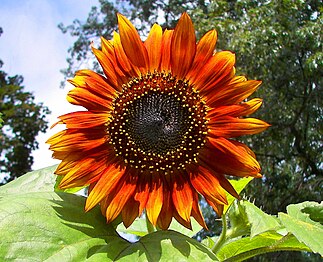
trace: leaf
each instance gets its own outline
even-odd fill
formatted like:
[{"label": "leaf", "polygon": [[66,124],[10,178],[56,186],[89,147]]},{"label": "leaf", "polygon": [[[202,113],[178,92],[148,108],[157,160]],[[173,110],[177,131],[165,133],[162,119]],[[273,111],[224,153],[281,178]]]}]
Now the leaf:
[{"label": "leaf", "polygon": [[277,233],[273,232],[267,232],[256,236],[252,238],[248,237],[240,238],[230,242],[226,244],[219,250],[217,254],[217,258],[221,261],[225,260],[227,262],[232,261],[236,262],[244,260],[252,257],[258,254],[261,254],[269,252],[281,251],[285,250],[302,251],[310,251],[310,249],[303,244],[298,241],[294,236],[290,235],[283,236]]},{"label": "leaf", "polygon": [[[253,178],[251,177],[247,177],[245,178],[241,178],[237,180],[229,180],[229,181],[237,192],[239,195],[243,189],[244,189]],[[226,193],[227,200],[229,204],[224,206],[223,214],[227,214],[226,213],[228,209],[231,205],[235,199],[233,196],[228,193]]]},{"label": "leaf", "polygon": [[214,254],[204,246],[195,240],[174,231],[159,231],[143,237],[136,243],[130,243],[117,235],[111,224],[107,225],[99,209],[95,208],[88,213],[84,212],[84,197],[72,194],[49,192],[40,192],[36,193],[12,194],[0,197],[0,228],[1,232],[0,261],[16,260],[43,261],[114,261],[120,259],[120,261],[169,261],[173,260],[180,261],[206,261],[215,260]]},{"label": "leaf", "polygon": [[55,168],[56,170],[57,165],[52,166],[48,167],[35,171],[29,172],[13,181],[5,185],[0,187],[0,196],[2,195],[19,193],[19,194],[23,193],[36,192],[44,192],[53,191],[54,186],[56,177],[54,174]]},{"label": "leaf", "polygon": [[106,224],[105,220],[98,207],[87,214],[84,211],[84,198],[73,194],[61,193],[39,192],[37,193],[32,193],[3,196],[0,200],[0,228],[1,234],[0,257],[0,261],[17,260],[42,261],[47,259],[51,261],[81,261],[86,259],[91,256],[92,250],[98,246],[106,244],[107,238],[109,236],[116,238],[117,236],[112,227]]},{"label": "leaf", "polygon": [[[132,244],[124,245],[118,249],[120,254],[112,259],[114,260],[123,261],[193,261],[217,261],[215,255],[206,247],[197,241],[174,231],[158,231],[142,237],[138,242]],[[109,254],[110,244],[101,247],[100,252],[105,252]],[[92,261],[100,261],[94,256]]]},{"label": "leaf", "polygon": [[245,211],[248,218],[249,223],[251,224],[251,228],[250,237],[252,238],[257,235],[267,231],[273,230],[277,230],[282,227],[281,226],[278,221],[276,217],[267,214],[253,204],[247,201],[241,201],[241,205],[243,206]]},{"label": "leaf", "polygon": [[[309,214],[304,212],[308,207],[314,207],[317,212],[321,213],[323,208],[322,203],[320,204],[313,202],[303,202],[303,203],[287,206],[287,214],[281,213],[277,214],[279,218],[288,231],[292,233],[299,241],[304,243],[314,252],[316,252],[323,256],[323,248],[322,244],[323,242],[323,226],[319,222],[312,220],[310,214],[313,216],[313,212]],[[313,211],[313,209],[310,210]]]},{"label": "leaf", "polygon": [[230,228],[227,233],[227,237],[230,238],[234,238],[240,236],[247,235],[251,234],[250,233],[251,226],[247,215],[245,211],[245,208],[241,205],[241,201],[235,200],[232,204],[228,212],[227,211],[228,218],[230,222]]},{"label": "leaf", "polygon": [[132,234],[140,237],[144,236],[148,234],[147,229],[146,221],[145,218],[137,218],[130,227],[126,228],[125,227],[123,224],[124,223],[120,223],[117,228],[117,231],[120,232],[128,234]]}]

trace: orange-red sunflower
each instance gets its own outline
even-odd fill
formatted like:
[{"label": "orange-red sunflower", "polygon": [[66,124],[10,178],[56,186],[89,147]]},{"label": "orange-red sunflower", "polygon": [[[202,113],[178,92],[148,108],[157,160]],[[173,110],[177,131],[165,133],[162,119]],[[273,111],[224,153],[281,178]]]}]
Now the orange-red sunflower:
[{"label": "orange-red sunflower", "polygon": [[66,130],[60,132],[48,140],[54,158],[62,160],[56,171],[57,175],[63,176],[59,186],[63,189],[89,185],[89,194],[86,201],[86,212],[98,204],[109,223],[121,214],[124,225],[128,227],[144,210],[150,222],[162,229],[167,229],[173,217],[184,226],[190,228],[191,216],[206,228],[198,203],[198,194],[202,195],[220,216],[226,202],[225,190],[234,196],[239,197],[224,175],[260,177],[260,167],[253,153],[247,146],[229,138],[261,132],[267,128],[269,124],[257,119],[243,117],[256,111],[262,103],[261,99],[255,99],[245,102],[246,98],[255,91],[261,82],[253,80],[248,81],[242,76],[235,76],[235,55],[230,51],[214,52],[218,33],[214,29],[205,34],[197,44],[193,25],[189,16],[184,12],[174,30],[164,30],[156,23],[152,28],[146,40],[142,42],[134,26],[123,16],[118,13],[119,33],[114,33],[112,40],[101,39],[102,50],[92,48],[104,72],[104,76],[89,70],[80,70],[70,82],[76,87],[68,93],[67,99],[70,103],[84,107],[88,110],[61,115],[59,123],[66,124]]}]

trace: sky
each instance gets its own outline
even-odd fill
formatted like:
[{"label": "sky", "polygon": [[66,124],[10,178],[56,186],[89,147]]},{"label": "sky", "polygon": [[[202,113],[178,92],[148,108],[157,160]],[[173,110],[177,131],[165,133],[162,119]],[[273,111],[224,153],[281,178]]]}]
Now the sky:
[{"label": "sky", "polygon": [[[0,26],[4,30],[0,38],[0,59],[4,64],[1,70],[5,71],[9,76],[20,75],[24,77],[24,90],[32,92],[37,103],[43,102],[52,112],[47,118],[50,126],[57,121],[57,117],[63,114],[81,109],[69,104],[66,100],[66,94],[71,89],[71,85],[67,85],[64,89],[60,89],[60,83],[63,79],[63,75],[59,71],[67,67],[66,57],[68,56],[67,50],[75,40],[67,34],[62,33],[57,26],[61,22],[65,25],[71,24],[75,18],[85,22],[92,5],[98,5],[98,0],[0,0],[1,5],[0,10]],[[52,159],[50,150],[45,142],[50,136],[62,130],[58,128],[54,128],[36,137],[39,144],[39,149],[33,152],[34,160],[33,169],[35,170],[58,163],[58,160]]]}]

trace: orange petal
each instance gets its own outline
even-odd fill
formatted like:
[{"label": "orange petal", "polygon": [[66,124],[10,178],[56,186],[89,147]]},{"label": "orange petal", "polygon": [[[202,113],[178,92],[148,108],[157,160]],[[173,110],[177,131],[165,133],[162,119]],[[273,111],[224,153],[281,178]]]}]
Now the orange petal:
[{"label": "orange petal", "polygon": [[74,88],[68,92],[67,99],[68,102],[75,105],[81,106],[89,110],[96,111],[109,111],[112,107],[111,103],[112,99],[108,100],[90,92],[91,91],[81,88]]},{"label": "orange petal", "polygon": [[229,115],[227,116],[238,117],[248,115],[249,115],[257,111],[262,104],[262,99],[256,98],[255,98],[241,104],[225,106],[220,106],[212,109],[208,111],[207,116],[208,120],[214,118]]},{"label": "orange petal", "polygon": [[[230,83],[226,86],[218,90],[214,90],[213,94],[209,96],[208,101],[208,105],[211,107],[215,107],[219,106],[230,105],[239,103],[248,97],[260,86],[261,82],[262,81],[250,80],[248,81],[240,81],[242,82],[232,81],[235,82],[230,84]],[[243,78],[240,79],[243,80]]]},{"label": "orange petal", "polygon": [[147,50],[149,58],[149,68],[150,72],[153,72],[154,70],[158,70],[161,58],[161,54],[162,36],[162,28],[158,24],[154,24],[144,44]]},{"label": "orange petal", "polygon": [[146,73],[148,68],[149,62],[147,51],[144,45],[141,40],[139,35],[137,31],[130,21],[127,18],[120,14],[118,14],[118,22],[120,34],[121,42],[125,52],[128,57],[132,63],[136,66],[140,68],[143,73]]},{"label": "orange petal", "polygon": [[207,62],[212,56],[214,52],[217,39],[217,33],[215,30],[211,30],[204,35],[197,44],[196,53],[191,69],[187,77],[191,79],[191,76],[195,74],[199,74],[201,70],[203,70],[205,65]]},{"label": "orange petal", "polygon": [[74,152],[78,151],[89,150],[98,147],[103,144],[106,143],[105,132],[104,130],[92,130],[89,132],[80,132],[77,130],[71,129],[67,129],[69,130],[64,130],[59,132],[48,139],[46,143],[50,144],[50,149],[54,151],[63,151]]},{"label": "orange petal", "polygon": [[94,180],[98,180],[107,166],[106,167],[107,160],[105,156],[99,156],[101,157],[90,158],[86,158],[81,160],[77,162],[73,168],[63,177],[59,185],[61,189],[71,188],[88,185]]},{"label": "orange petal", "polygon": [[116,90],[119,90],[115,86],[111,86],[108,82],[108,80],[103,76],[97,73],[90,70],[80,70],[75,73],[75,77],[71,80],[70,81],[74,86],[78,87],[82,87],[90,90],[94,93],[100,94],[102,97],[113,98],[116,96]]},{"label": "orange petal", "polygon": [[80,111],[78,112],[74,112],[63,115],[58,118],[61,120],[60,123],[65,124],[67,128],[71,129],[75,128],[76,129],[82,129],[98,127],[107,123],[109,119],[109,114],[105,113],[98,114],[90,112],[91,111]]},{"label": "orange petal", "polygon": [[209,131],[209,135],[216,137],[224,137],[228,138],[241,136],[244,135],[249,135],[259,133],[267,129],[270,125],[263,121],[255,118],[238,118],[227,116],[219,118],[212,118],[208,123]]},{"label": "orange petal", "polygon": [[173,183],[172,196],[174,207],[176,208],[178,215],[188,222],[190,221],[190,216],[192,208],[193,197],[192,188],[188,181],[189,178],[187,173],[179,173],[174,175],[173,174],[172,180],[173,178]]},{"label": "orange petal", "polygon": [[135,77],[140,75],[140,71],[138,67],[132,64],[129,60],[125,52],[121,43],[120,35],[116,32],[114,32],[113,35],[113,39],[115,51],[116,58],[119,64],[125,73],[128,77],[128,78]]},{"label": "orange petal", "polygon": [[213,89],[217,90],[217,86],[222,84],[222,82],[226,82],[231,78],[232,72],[235,62],[235,55],[231,52],[227,51],[223,51],[217,53],[209,59],[209,61],[204,65],[203,70],[192,75],[189,79],[197,88],[200,91],[204,93],[207,92],[212,92],[213,94]]},{"label": "orange petal", "polygon": [[221,137],[215,139],[210,137],[204,148],[200,151],[199,158],[199,163],[209,170],[213,170],[217,172],[235,176],[244,177],[250,176],[257,177],[259,176],[260,166],[256,159],[244,149],[237,145],[231,141]]},{"label": "orange petal", "polygon": [[160,178],[158,178],[154,177],[152,183],[151,181],[149,196],[148,195],[148,200],[146,204],[146,213],[149,220],[153,225],[157,225],[157,220],[162,208],[163,200],[163,186],[161,181]]},{"label": "orange petal", "polygon": [[96,184],[86,200],[85,211],[89,211],[91,209],[100,202],[103,198],[107,197],[107,196],[112,189],[116,186],[124,174],[124,170],[120,170],[111,165],[104,172],[101,177]]},{"label": "orange petal", "polygon": [[171,51],[171,49],[172,38],[174,30],[168,30],[166,29],[163,34],[162,40],[161,53],[161,57],[160,70],[163,71],[169,71],[171,68],[170,60],[171,54],[170,49]]},{"label": "orange petal", "polygon": [[108,58],[106,54],[99,50],[93,47],[92,46],[92,51],[96,57],[102,68],[110,84],[117,89],[118,83],[118,79],[117,75],[115,71],[115,65],[111,63],[110,59]]},{"label": "orange petal", "polygon": [[194,188],[202,195],[206,198],[207,197],[213,201],[214,202],[216,202],[220,204],[227,204],[227,200],[226,197],[225,192],[221,186],[217,177],[212,175],[208,170],[202,167],[199,168],[199,173],[197,174],[191,174],[190,176],[190,180]]},{"label": "orange petal", "polygon": [[[117,217],[121,212],[123,208],[129,199],[132,198],[135,190],[138,176],[137,175],[133,175],[129,173],[126,178],[124,182],[122,181],[117,182],[116,188],[114,189],[115,193],[114,196],[108,197],[112,200],[111,201],[108,205],[106,211],[106,215],[107,223],[109,223],[117,218]],[[128,222],[130,221],[125,221]]]},{"label": "orange petal", "polygon": [[196,49],[196,41],[194,27],[192,21],[187,13],[183,13],[176,26],[174,32],[172,39],[171,50],[171,61],[172,73],[179,78],[184,78],[190,69],[195,55]]}]

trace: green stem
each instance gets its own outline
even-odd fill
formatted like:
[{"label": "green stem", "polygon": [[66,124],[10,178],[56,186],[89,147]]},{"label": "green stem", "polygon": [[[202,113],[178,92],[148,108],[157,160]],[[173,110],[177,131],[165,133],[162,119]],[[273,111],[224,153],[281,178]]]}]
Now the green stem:
[{"label": "green stem", "polygon": [[222,231],[220,236],[217,242],[212,248],[212,252],[215,254],[216,254],[225,242],[227,239],[227,235],[226,237],[227,231],[227,224],[226,217],[224,214],[222,217]]},{"label": "green stem", "polygon": [[146,217],[146,224],[148,233],[152,233],[155,232],[155,228],[154,227],[147,217],[147,214]]}]

